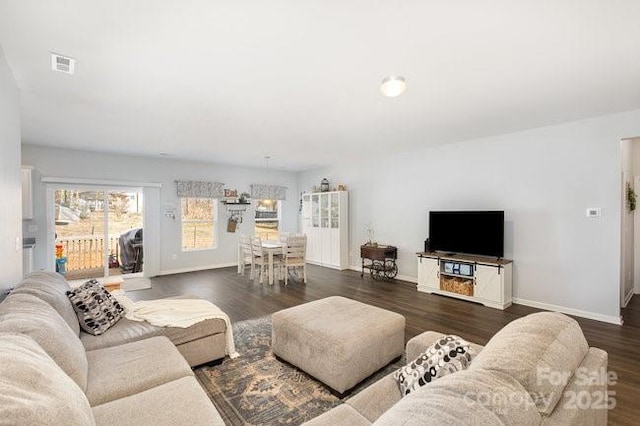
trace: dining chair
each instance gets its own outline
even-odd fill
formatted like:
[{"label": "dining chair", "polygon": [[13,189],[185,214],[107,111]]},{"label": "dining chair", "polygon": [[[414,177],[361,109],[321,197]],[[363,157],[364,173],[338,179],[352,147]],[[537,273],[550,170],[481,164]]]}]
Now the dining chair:
[{"label": "dining chair", "polygon": [[250,273],[250,279],[253,279],[254,272],[253,259],[251,248],[251,237],[243,234],[239,236],[238,259],[238,273],[244,276],[246,267],[248,264],[251,268]]},{"label": "dining chair", "polygon": [[[260,272],[260,282],[262,283],[265,272],[269,266],[269,256],[267,250],[264,248],[262,239],[259,237],[253,237],[251,245],[253,268],[253,277],[255,280],[255,273]],[[278,275],[279,278],[284,256],[279,253],[273,253],[272,258],[274,275]]]},{"label": "dining chair", "polygon": [[260,273],[260,282],[263,282],[264,271],[265,267],[268,267],[268,255],[264,250],[262,246],[262,241],[261,237],[257,236],[252,238],[250,248],[251,248],[252,270],[252,279],[256,278],[256,273]]},{"label": "dining chair", "polygon": [[287,239],[291,234],[288,232],[280,232],[279,235],[278,240],[281,242],[285,243]]},{"label": "dining chair", "polygon": [[293,269],[299,272],[301,268],[302,270],[303,283],[307,283],[306,266],[306,252],[307,238],[305,234],[300,236],[291,236],[287,238],[286,245],[283,250],[283,259],[282,266],[284,270],[284,276],[285,286],[288,282],[289,269]]}]

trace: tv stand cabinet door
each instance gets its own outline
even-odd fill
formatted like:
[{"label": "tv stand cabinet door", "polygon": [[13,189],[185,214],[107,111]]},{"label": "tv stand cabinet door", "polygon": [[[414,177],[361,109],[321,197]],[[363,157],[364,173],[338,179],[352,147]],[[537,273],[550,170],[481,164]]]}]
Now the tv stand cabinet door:
[{"label": "tv stand cabinet door", "polygon": [[504,275],[505,269],[492,266],[476,265],[474,295],[475,297],[494,302],[499,303],[503,302]]},{"label": "tv stand cabinet door", "polygon": [[430,292],[433,290],[440,290],[439,264],[438,259],[419,257],[418,260],[418,290],[421,291]]}]

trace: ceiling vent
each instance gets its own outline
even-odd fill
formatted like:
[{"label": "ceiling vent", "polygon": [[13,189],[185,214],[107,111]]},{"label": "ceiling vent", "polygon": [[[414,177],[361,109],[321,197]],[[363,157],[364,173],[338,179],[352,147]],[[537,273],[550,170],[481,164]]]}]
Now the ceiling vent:
[{"label": "ceiling vent", "polygon": [[52,70],[61,72],[69,74],[74,74],[75,68],[75,59],[58,54],[54,53],[51,53],[51,64]]}]

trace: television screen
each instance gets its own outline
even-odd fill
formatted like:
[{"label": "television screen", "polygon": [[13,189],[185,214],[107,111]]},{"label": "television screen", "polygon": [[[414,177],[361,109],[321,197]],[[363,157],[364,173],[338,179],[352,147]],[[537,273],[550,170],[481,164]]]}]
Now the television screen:
[{"label": "television screen", "polygon": [[430,249],[434,251],[442,251],[450,253],[460,253],[500,257],[504,257],[504,211],[431,211],[429,215],[429,239]]}]

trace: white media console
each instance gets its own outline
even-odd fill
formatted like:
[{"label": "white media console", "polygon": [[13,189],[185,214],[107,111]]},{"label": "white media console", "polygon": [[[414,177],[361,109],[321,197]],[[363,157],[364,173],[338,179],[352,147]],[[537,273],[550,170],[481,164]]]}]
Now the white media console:
[{"label": "white media console", "polygon": [[512,260],[463,255],[449,255],[438,252],[418,252],[418,291],[445,295],[479,303],[493,308],[504,309],[512,304]]}]

